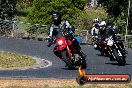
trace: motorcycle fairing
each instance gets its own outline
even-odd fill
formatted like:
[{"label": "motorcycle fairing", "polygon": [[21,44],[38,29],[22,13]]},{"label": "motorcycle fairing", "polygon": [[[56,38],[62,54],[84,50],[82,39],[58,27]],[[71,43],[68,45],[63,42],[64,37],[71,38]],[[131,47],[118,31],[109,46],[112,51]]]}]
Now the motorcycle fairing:
[{"label": "motorcycle fairing", "polygon": [[[64,50],[65,49],[67,45],[66,42],[66,38],[65,37],[61,37],[57,39],[56,40],[56,45],[57,43],[58,45],[58,46],[57,50],[60,51]],[[60,42],[58,41],[62,41],[62,44],[60,45],[58,43]]]}]

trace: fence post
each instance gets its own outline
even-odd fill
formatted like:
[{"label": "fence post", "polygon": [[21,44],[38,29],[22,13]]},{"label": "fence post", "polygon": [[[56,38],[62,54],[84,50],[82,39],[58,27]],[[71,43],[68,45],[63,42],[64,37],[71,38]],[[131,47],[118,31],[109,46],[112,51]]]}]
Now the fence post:
[{"label": "fence post", "polygon": [[88,30],[86,30],[86,43],[88,43]]},{"label": "fence post", "polygon": [[14,33],[15,27],[15,20],[14,22],[13,20],[12,25],[11,37],[14,37]]}]

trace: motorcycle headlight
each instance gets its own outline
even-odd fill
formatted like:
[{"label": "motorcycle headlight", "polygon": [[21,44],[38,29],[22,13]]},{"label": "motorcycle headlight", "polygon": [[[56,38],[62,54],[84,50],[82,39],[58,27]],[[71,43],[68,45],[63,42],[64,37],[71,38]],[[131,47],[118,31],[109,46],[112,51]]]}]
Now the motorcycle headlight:
[{"label": "motorcycle headlight", "polygon": [[105,41],[108,41],[108,38],[106,38]]},{"label": "motorcycle headlight", "polygon": [[62,45],[63,43],[63,41],[61,39],[59,42],[58,40],[58,45]]},{"label": "motorcycle headlight", "polygon": [[114,42],[113,40],[108,40],[107,43],[108,46],[112,46]]}]

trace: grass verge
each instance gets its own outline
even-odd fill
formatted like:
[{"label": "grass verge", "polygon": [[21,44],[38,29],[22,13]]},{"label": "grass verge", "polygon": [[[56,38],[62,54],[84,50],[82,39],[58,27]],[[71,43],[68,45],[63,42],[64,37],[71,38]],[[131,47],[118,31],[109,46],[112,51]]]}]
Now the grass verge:
[{"label": "grass verge", "polygon": [[0,68],[8,68],[17,67],[21,67],[30,66],[36,63],[36,60],[35,60],[30,56],[19,54],[8,52],[0,51]]}]

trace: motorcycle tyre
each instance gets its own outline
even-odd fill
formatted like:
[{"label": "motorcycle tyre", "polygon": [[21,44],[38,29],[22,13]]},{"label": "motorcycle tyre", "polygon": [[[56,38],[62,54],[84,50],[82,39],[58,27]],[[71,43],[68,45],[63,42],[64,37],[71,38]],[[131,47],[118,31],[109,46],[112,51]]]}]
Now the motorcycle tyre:
[{"label": "motorcycle tyre", "polygon": [[116,58],[116,59],[119,64],[119,65],[123,66],[127,63],[126,62],[125,58],[119,56],[116,50],[114,50],[113,53]]},{"label": "motorcycle tyre", "polygon": [[87,68],[87,64],[85,59],[84,57],[81,64],[82,68],[82,69],[86,69]]},{"label": "motorcycle tyre", "polygon": [[82,66],[82,69],[86,69],[87,67],[86,58],[85,60],[86,56],[81,50],[80,53],[77,54],[82,57],[78,59],[81,59],[78,61],[81,61],[80,65]]},{"label": "motorcycle tyre", "polygon": [[72,61],[71,58],[67,57],[66,54],[67,56],[67,51],[63,51],[62,54],[63,60],[66,64],[70,70],[76,69],[75,68],[75,66]]}]

